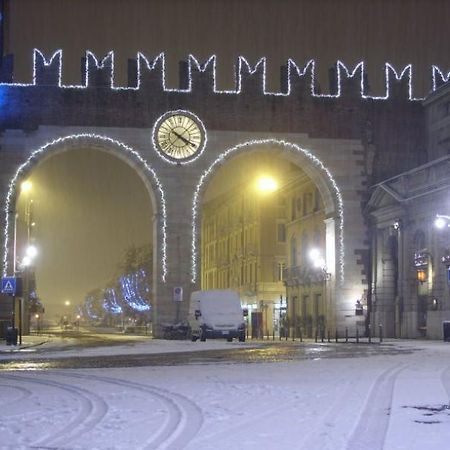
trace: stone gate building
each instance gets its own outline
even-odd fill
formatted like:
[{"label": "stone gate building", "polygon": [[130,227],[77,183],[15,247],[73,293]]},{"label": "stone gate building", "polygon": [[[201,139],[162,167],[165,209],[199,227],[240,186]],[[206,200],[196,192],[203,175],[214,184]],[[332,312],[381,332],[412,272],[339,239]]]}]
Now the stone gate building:
[{"label": "stone gate building", "polygon": [[[173,293],[174,287],[183,287],[185,300],[191,291],[200,288],[200,253],[202,198],[208,184],[219,168],[235,157],[247,152],[269,152],[298,166],[311,178],[321,196],[325,218],[325,243],[327,324],[331,327],[366,327],[371,304],[371,236],[364,210],[371,193],[370,187],[390,177],[426,162],[425,112],[422,103],[412,98],[411,66],[401,72],[386,64],[386,92],[380,96],[371,96],[363,63],[350,70],[340,62],[330,71],[330,87],[321,89],[315,81],[314,60],[302,65],[290,60],[281,68],[280,92],[267,92],[265,85],[265,59],[252,66],[242,57],[236,63],[236,88],[232,91],[217,91],[215,80],[215,58],[200,63],[192,56],[180,64],[180,89],[167,89],[165,83],[164,54],[150,60],[141,54],[129,63],[129,81],[126,87],[116,86],[114,80],[114,55],[111,51],[103,60],[88,52],[82,62],[83,82],[81,86],[63,86],[61,80],[63,61],[62,51],[47,56],[35,50],[33,84],[15,84],[4,63],[0,89],[0,194],[4,207],[1,219],[4,275],[12,275],[12,244],[14,207],[18,186],[38,164],[57,153],[87,147],[110,153],[133,167],[147,188],[154,213],[153,239],[154,251],[154,323],[173,322],[177,313]],[[158,126],[173,112],[192,118],[198,127],[200,137],[192,155],[179,158],[163,151]],[[365,316],[355,316],[355,303],[362,302]],[[183,301],[178,313],[182,319],[187,314],[187,302]]]}]

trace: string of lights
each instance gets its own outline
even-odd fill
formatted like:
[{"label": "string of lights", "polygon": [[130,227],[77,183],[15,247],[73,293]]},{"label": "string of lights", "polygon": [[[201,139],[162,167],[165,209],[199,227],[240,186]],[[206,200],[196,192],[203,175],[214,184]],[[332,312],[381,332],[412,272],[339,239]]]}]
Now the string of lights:
[{"label": "string of lights", "polygon": [[150,294],[150,287],[147,282],[147,277],[145,272],[143,269],[139,269],[138,271],[119,277],[119,283],[121,290],[122,297],[130,308],[138,312],[149,311],[151,307],[147,300]]},{"label": "string of lights", "polygon": [[121,314],[123,310],[119,303],[119,301],[116,290],[111,287],[107,287],[109,288],[104,289],[103,294],[104,297],[102,306],[104,310],[114,315]]},{"label": "string of lights", "polygon": [[95,302],[95,300],[93,296],[87,296],[84,303],[84,308],[87,315],[91,320],[97,320],[99,319],[99,315],[94,312],[95,306],[94,308]]},{"label": "string of lights", "polygon": [[[448,82],[450,79],[450,71],[446,73],[442,71],[439,67],[438,67],[434,65],[432,67],[432,91],[435,91],[439,86],[441,84]],[[440,79],[439,83],[438,81],[438,76]]]},{"label": "string of lights", "polygon": [[[318,93],[316,87],[316,62],[312,59],[307,62],[304,67],[300,67],[293,59],[287,59],[287,92],[271,92],[267,90],[266,78],[267,58],[263,57],[252,66],[245,57],[239,56],[237,60],[237,69],[235,75],[235,90],[218,90],[216,82],[216,55],[212,55],[204,63],[200,63],[193,55],[188,55],[188,80],[187,87],[182,89],[168,88],[166,81],[166,70],[165,53],[160,53],[151,61],[141,52],[137,52],[137,85],[128,87],[115,86],[114,69],[115,56],[113,51],[108,52],[100,61],[90,49],[86,51],[84,74],[85,85],[63,85],[62,80],[63,52],[60,48],[47,59],[39,49],[33,49],[33,83],[0,83],[5,86],[33,86],[37,84],[37,66],[48,68],[54,64],[58,65],[58,87],[65,89],[86,89],[90,84],[90,72],[94,69],[110,69],[110,87],[114,90],[139,90],[141,86],[141,81],[143,70],[151,71],[156,70],[160,65],[162,74],[162,91],[170,92],[191,93],[193,88],[193,71],[204,72],[212,66],[213,90],[215,94],[238,95],[242,93],[243,77],[261,75],[261,91],[263,95],[276,96],[289,96],[292,90],[291,86],[293,77],[304,77],[309,70],[311,74],[310,92],[313,97],[324,98],[338,98],[342,96],[341,84],[344,78],[351,78],[360,77],[360,94],[363,99],[382,100],[388,100],[392,94],[391,83],[392,75],[396,81],[406,80],[408,87],[408,100],[413,101],[422,101],[424,97],[415,97],[413,93],[413,67],[410,63],[398,71],[391,63],[386,62],[384,66],[385,82],[385,94],[381,96],[368,95],[365,83],[365,63],[362,61],[358,63],[350,70],[340,59],[336,63],[336,72],[337,92],[328,94]],[[450,72],[446,73],[437,66],[432,64],[431,73],[432,91],[436,90],[438,86],[438,76],[443,83],[450,79]]]},{"label": "string of lights", "polygon": [[325,175],[325,179],[330,187],[335,197],[337,214],[338,232],[338,254],[339,278],[342,285],[344,281],[344,214],[343,201],[341,193],[334,178],[324,164],[318,158],[308,151],[293,143],[275,139],[264,139],[262,140],[254,140],[239,144],[231,148],[220,154],[202,174],[194,192],[192,204],[192,230],[191,253],[191,280],[194,284],[197,279],[197,265],[198,253],[197,249],[198,221],[201,194],[206,185],[205,183],[220,164],[232,154],[245,149],[251,146],[262,145],[276,145],[298,153],[304,156]]},{"label": "string of lights", "polygon": [[159,194],[159,206],[161,218],[161,279],[165,283],[167,274],[166,238],[167,219],[165,195],[163,187],[154,170],[138,152],[125,144],[110,137],[88,133],[81,133],[57,138],[52,141],[47,143],[31,153],[27,160],[23,164],[19,166],[9,184],[4,209],[5,218],[4,239],[3,262],[3,276],[6,276],[8,272],[9,237],[9,229],[10,211],[16,209],[12,202],[17,198],[17,188],[21,179],[23,179],[37,161],[41,155],[52,149],[56,149],[60,146],[67,143],[74,143],[78,141],[87,139],[95,141],[97,144],[100,142],[113,146],[127,153],[134,159],[138,161],[150,175],[154,183]]}]

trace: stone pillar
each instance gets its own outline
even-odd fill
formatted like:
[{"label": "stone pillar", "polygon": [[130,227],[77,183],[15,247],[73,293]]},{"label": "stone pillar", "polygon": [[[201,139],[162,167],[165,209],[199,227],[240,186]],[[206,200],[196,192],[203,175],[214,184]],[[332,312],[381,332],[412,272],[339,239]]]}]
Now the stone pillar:
[{"label": "stone pillar", "polygon": [[339,267],[337,266],[336,255],[336,251],[339,247],[336,238],[336,220],[332,218],[324,220],[326,228],[325,234],[326,246],[326,265],[327,271],[330,275],[326,282],[325,297],[327,327],[330,329],[336,329],[336,310],[335,299],[336,285],[338,282],[337,277],[340,277]]},{"label": "stone pillar", "polygon": [[[166,262],[167,272],[164,281],[162,266],[164,256],[162,252],[162,241],[163,237],[161,216],[156,217],[154,248],[154,268],[155,278],[154,282],[153,319],[154,323],[153,330],[155,337],[161,337],[162,324],[173,324],[186,320],[189,306],[190,293],[194,290],[199,289],[199,265],[197,269],[198,274],[196,283],[192,283],[192,200],[196,178],[192,172],[186,173],[183,168],[179,168],[184,171],[183,175],[176,178],[172,176],[170,180],[163,180],[164,185],[172,184],[171,189],[166,189]],[[182,301],[175,301],[174,288],[183,288]],[[197,239],[199,244],[200,220],[197,224],[198,228]],[[199,245],[197,245],[198,253],[200,250]]]}]

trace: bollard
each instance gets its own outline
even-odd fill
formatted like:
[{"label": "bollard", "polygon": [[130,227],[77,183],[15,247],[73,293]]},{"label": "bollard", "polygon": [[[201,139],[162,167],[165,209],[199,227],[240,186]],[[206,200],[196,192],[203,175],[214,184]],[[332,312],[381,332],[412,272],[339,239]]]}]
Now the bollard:
[{"label": "bollard", "polygon": [[382,328],[382,324],[379,324],[379,331],[380,343],[384,342],[383,341],[383,335]]},{"label": "bollard", "polygon": [[338,343],[338,332],[336,328],[335,333],[335,342]]},{"label": "bollard", "polygon": [[369,323],[368,328],[368,339],[369,345],[372,341],[371,336],[371,326]]},{"label": "bollard", "polygon": [[345,331],[345,342],[348,343],[348,329],[346,326]]},{"label": "bollard", "polygon": [[303,342],[302,334],[302,330],[303,329],[299,328],[299,334],[300,342]]},{"label": "bollard", "polygon": [[327,331],[328,337],[328,341],[330,344],[331,341],[330,332],[329,328]]},{"label": "bollard", "polygon": [[359,330],[360,329],[356,328],[356,342],[359,343]]},{"label": "bollard", "polygon": [[321,341],[323,344],[324,340],[324,336],[325,332],[324,334],[324,330],[325,329],[321,328]]},{"label": "bollard", "polygon": [[275,339],[275,331],[273,328],[272,338],[273,342]]},{"label": "bollard", "polygon": [[316,327],[315,332],[315,343],[319,342],[318,341],[318,330]]}]

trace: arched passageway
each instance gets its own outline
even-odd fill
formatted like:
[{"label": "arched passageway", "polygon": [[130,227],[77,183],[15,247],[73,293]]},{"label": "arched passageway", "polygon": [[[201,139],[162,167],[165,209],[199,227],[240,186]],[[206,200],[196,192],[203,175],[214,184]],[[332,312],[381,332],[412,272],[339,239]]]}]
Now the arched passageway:
[{"label": "arched passageway", "polygon": [[[194,258],[198,258],[198,265],[193,264],[193,278],[199,277],[202,290],[230,288],[239,291],[243,307],[249,310],[249,331],[253,336],[293,333],[298,333],[301,325],[306,332],[334,321],[335,314],[333,294],[337,278],[342,283],[344,276],[343,251],[343,211],[340,193],[330,173],[316,157],[295,145],[271,140],[238,146],[221,155],[205,173],[197,189],[193,208],[195,223],[193,245]],[[264,184],[274,183],[273,189]],[[262,180],[264,186],[256,187]]]},{"label": "arched passageway", "polygon": [[[42,313],[45,307],[45,320],[53,322],[67,318],[67,323],[90,323],[123,326],[150,322],[154,292],[155,279],[163,279],[165,275],[165,212],[164,193],[155,172],[136,151],[117,141],[105,137],[92,135],[75,135],[55,140],[31,153],[30,157],[18,168],[11,180],[6,198],[5,237],[2,273],[22,277],[24,284],[24,307],[21,313],[25,331],[31,321],[32,326],[43,325]],[[154,236],[159,244],[154,252]],[[156,257],[160,261],[155,269]]]}]

